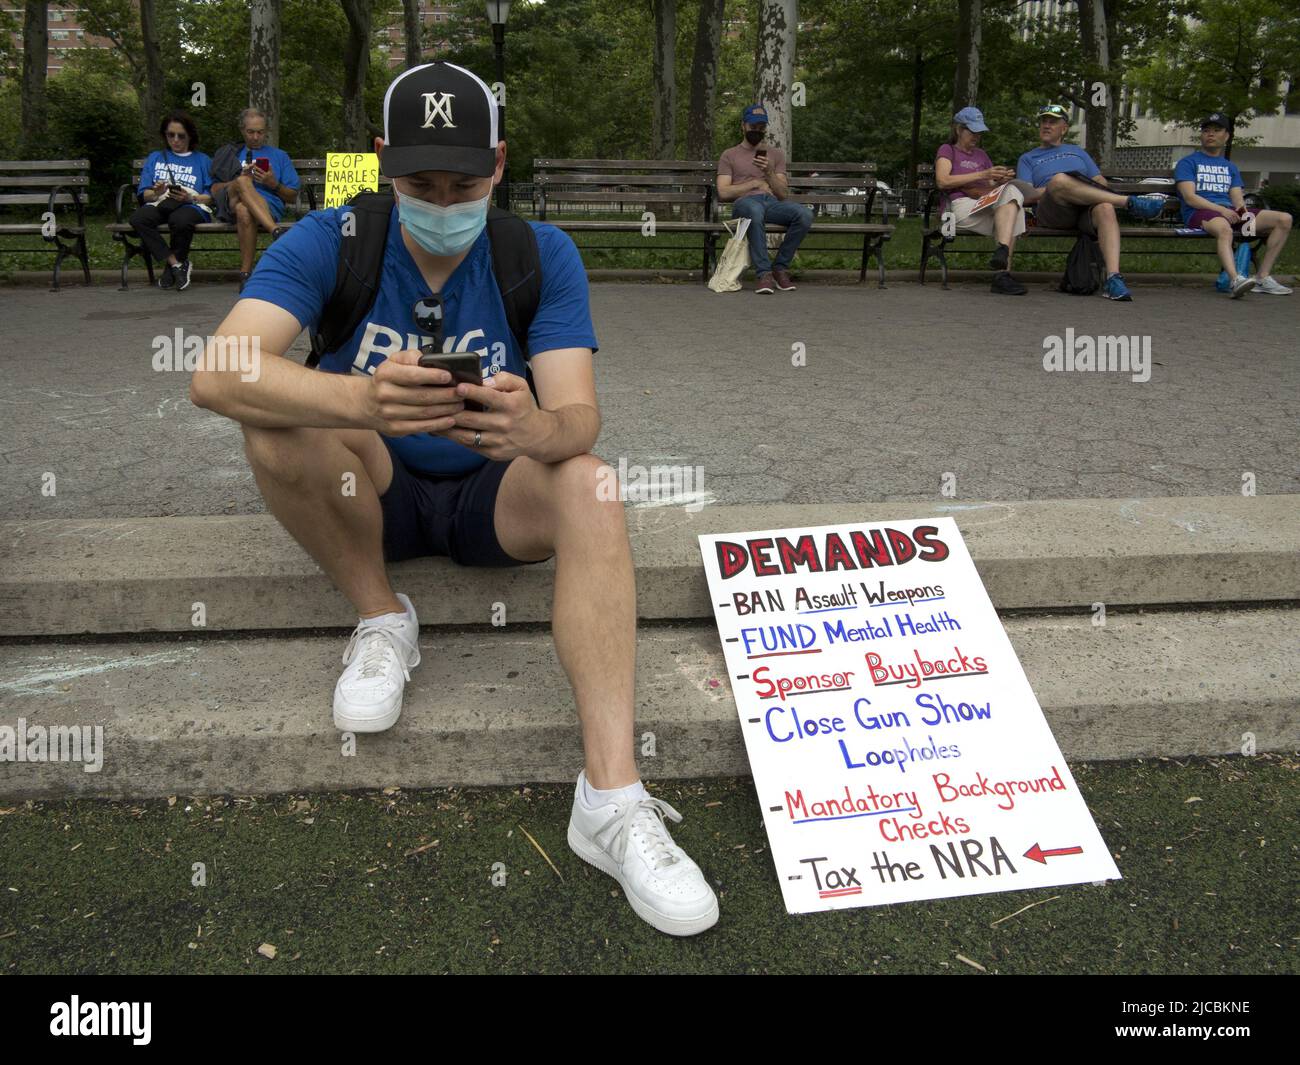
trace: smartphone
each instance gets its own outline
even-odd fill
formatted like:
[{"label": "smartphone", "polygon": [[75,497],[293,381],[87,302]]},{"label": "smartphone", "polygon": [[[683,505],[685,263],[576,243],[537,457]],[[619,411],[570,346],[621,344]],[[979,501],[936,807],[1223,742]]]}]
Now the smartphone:
[{"label": "smartphone", "polygon": [[[449,388],[461,382],[477,385],[483,385],[479,356],[474,352],[454,353],[446,352],[440,353],[430,349],[423,348],[418,363],[421,367],[444,369],[452,374],[453,381]],[[484,408],[475,401],[465,399],[465,409],[471,411],[482,412]]]},{"label": "smartphone", "polygon": [[187,191],[185,187],[172,183],[168,183],[168,193],[184,195]]},{"label": "smartphone", "polygon": [[269,172],[270,168],[270,160],[266,157],[258,157],[253,160],[253,165],[264,172]]},{"label": "smartphone", "polygon": [[757,148],[755,153],[756,157],[766,157],[767,153],[767,149],[763,147]]}]

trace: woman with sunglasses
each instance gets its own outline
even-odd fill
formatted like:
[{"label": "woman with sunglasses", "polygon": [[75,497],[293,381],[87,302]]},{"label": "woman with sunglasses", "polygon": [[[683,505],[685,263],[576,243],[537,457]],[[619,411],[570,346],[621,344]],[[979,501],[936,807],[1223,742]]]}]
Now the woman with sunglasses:
[{"label": "woman with sunglasses", "polygon": [[[166,147],[153,152],[145,161],[136,193],[141,204],[129,220],[151,257],[163,266],[157,281],[159,288],[183,290],[190,285],[191,266],[188,256],[196,225],[212,221],[211,159],[197,150],[199,138],[193,119],[183,111],[173,111],[164,117],[158,129]],[[170,241],[164,239],[158,229],[163,224],[168,225]]]}]

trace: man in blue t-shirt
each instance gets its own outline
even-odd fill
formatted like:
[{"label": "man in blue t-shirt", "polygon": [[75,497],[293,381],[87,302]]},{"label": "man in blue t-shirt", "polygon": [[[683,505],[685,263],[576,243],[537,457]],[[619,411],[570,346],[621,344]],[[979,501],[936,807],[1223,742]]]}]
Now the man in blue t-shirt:
[{"label": "man in blue t-shirt", "polygon": [[1111,192],[1096,163],[1083,148],[1063,142],[1069,128],[1068,112],[1061,105],[1051,104],[1042,108],[1038,114],[1040,147],[1023,154],[1018,161],[1016,178],[1034,186],[1035,192],[1025,195],[1025,204],[1036,204],[1035,217],[1039,226],[1049,229],[1075,230],[1098,240],[1107,273],[1103,293],[1111,300],[1131,301],[1132,297],[1120,272],[1120,234],[1115,208],[1126,207],[1135,217],[1147,219],[1157,216],[1163,208],[1166,197],[1157,195],[1127,196]]},{"label": "man in blue t-shirt", "polygon": [[[698,866],[673,841],[663,820],[681,815],[647,793],[636,769],[633,745],[636,602],[634,573],[620,489],[612,469],[590,453],[601,427],[591,358],[596,348],[583,265],[571,239],[551,226],[534,222],[542,276],[539,304],[522,351],[511,334],[494,274],[486,218],[493,187],[502,177],[506,156],[492,90],[470,71],[441,61],[404,70],[389,86],[384,102],[384,137],[374,142],[382,173],[391,178],[396,198],[375,302],[360,327],[313,371],[282,357],[303,329],[317,325],[334,285],[342,227],[358,222],[347,209],[313,212],[270,247],[215,339],[218,344],[254,337],[262,355],[257,373],[201,368],[191,380],[191,400],[241,423],[249,460],[269,509],[327,573],[360,614],[334,694],[334,724],[349,733],[385,731],[398,721],[405,679],[420,661],[418,620],[411,600],[391,588],[384,563],[439,554],[468,566],[510,566],[556,558],[552,626],[557,652],[575,693],[587,763],[576,784],[567,842],[582,859],[616,878],[637,915],[669,934],[692,935],[717,923],[718,901]],[[419,366],[421,334],[412,307],[438,293],[444,305],[444,351],[476,353],[484,384],[455,383],[447,370]],[[537,400],[524,377],[526,362],[532,372]]]},{"label": "man in blue t-shirt", "polygon": [[[253,268],[259,229],[277,236],[277,226],[287,204],[296,202],[301,182],[289,156],[282,149],[267,145],[268,127],[266,114],[257,108],[247,108],[240,115],[240,128],[244,141],[231,165],[238,164],[239,170],[232,179],[214,183],[212,189],[219,219],[236,223],[241,258],[240,285],[241,292]],[[227,145],[221,152],[229,152],[231,146]]]},{"label": "man in blue t-shirt", "polygon": [[[1271,269],[1290,235],[1292,220],[1290,213],[1269,210],[1251,211],[1245,205],[1242,176],[1236,165],[1224,156],[1232,120],[1222,112],[1213,112],[1201,123],[1201,150],[1179,160],[1174,169],[1174,177],[1182,205],[1183,223],[1189,227],[1202,229],[1216,238],[1218,255],[1228,277],[1231,298],[1239,298],[1251,290],[1265,294],[1288,295],[1293,291],[1271,277]],[[1249,237],[1266,232],[1270,234],[1255,277],[1239,274],[1233,250],[1234,235]]]}]

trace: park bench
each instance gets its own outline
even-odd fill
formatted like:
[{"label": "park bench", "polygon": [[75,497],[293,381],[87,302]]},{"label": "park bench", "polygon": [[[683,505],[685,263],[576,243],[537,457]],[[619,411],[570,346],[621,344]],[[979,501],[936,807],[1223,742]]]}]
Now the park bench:
[{"label": "park bench", "polygon": [[[888,203],[881,201],[882,223],[871,222],[877,189],[874,163],[812,162],[786,164],[791,199],[811,207],[814,213],[814,222],[810,234],[852,237],[852,241],[810,247],[805,239],[797,254],[804,256],[828,252],[852,251],[861,253],[859,281],[864,283],[869,260],[875,258],[879,273],[878,288],[885,288],[884,246],[896,228],[888,222]],[[730,217],[732,201],[718,201],[716,205],[720,217]],[[770,224],[765,227],[769,237],[785,233],[786,226]],[[832,221],[830,217],[854,217],[861,208],[862,221]]]},{"label": "park bench", "polygon": [[[116,222],[106,226],[114,239],[123,245],[120,291],[128,289],[128,271],[131,259],[141,256],[147,271],[150,284],[154,284],[154,263],[127,220],[139,204],[135,194],[144,160],[136,158],[133,162],[133,181],[119,187],[116,199]],[[323,201],[326,163],[322,158],[292,159],[300,180],[299,194],[295,203],[288,204],[279,225],[287,227],[309,211],[317,209],[317,203]],[[237,227],[232,223],[213,221],[197,225],[192,253],[237,250],[237,242],[199,247],[200,237],[237,234]],[[159,228],[160,233],[167,234],[170,227],[164,225]]]},{"label": "park bench", "polygon": [[87,286],[91,281],[85,232],[85,204],[89,183],[89,161],[81,160],[44,160],[0,161],[0,204],[4,209],[0,227],[0,236],[40,235],[44,242],[42,246],[5,247],[6,251],[25,253],[55,253],[51,290],[58,291],[62,261],[71,254],[80,260]]},{"label": "park bench", "polygon": [[[569,233],[641,232],[647,224],[642,215],[648,210],[655,218],[655,234],[683,234],[698,238],[702,261],[702,280],[707,282],[716,261],[717,241],[726,238],[730,207],[716,195],[716,163],[709,161],[669,160],[536,160],[534,166],[539,218]],[[874,255],[880,270],[880,287],[884,284],[883,245],[895,229],[891,224],[870,222],[876,191],[874,163],[790,163],[788,170],[792,199],[810,205],[818,216],[811,232],[854,237],[853,244],[802,245],[800,255],[849,250],[861,253],[860,281],[865,279],[868,260]],[[567,207],[605,208],[608,213],[624,213],[630,205],[635,212],[634,219],[602,219],[557,217]],[[862,210],[862,221],[830,221],[831,208],[847,216]],[[582,248],[628,248],[628,244],[584,244]],[[785,226],[769,225],[768,235],[783,234]],[[681,217],[661,218],[665,206]],[[696,248],[694,241],[674,246],[683,250]]]},{"label": "park bench", "polygon": [[[641,234],[654,250],[688,253],[699,258],[704,282],[709,278],[717,238],[726,229],[710,219],[710,207],[715,189],[714,163],[707,161],[667,160],[545,159],[533,160],[538,219],[571,234]],[[622,250],[631,247],[626,243],[584,243],[578,246],[583,250]],[[581,214],[599,213],[618,217],[608,218],[563,217],[566,209]],[[659,235],[688,237],[687,242],[659,242]]]},{"label": "park bench", "polygon": [[[1149,222],[1120,224],[1123,254],[1216,255],[1213,238],[1202,230],[1183,227],[1171,170],[1157,173],[1150,171],[1114,171],[1106,173],[1109,189],[1120,194],[1164,193],[1170,196],[1161,215]],[[993,247],[992,239],[971,233],[942,234],[942,220],[936,210],[940,200],[932,163],[918,166],[917,187],[927,191],[922,224],[922,248],[919,280],[924,285],[930,259],[937,260],[942,270],[942,288],[948,288],[948,256],[955,254],[988,255]],[[1017,258],[1027,254],[1067,254],[1078,233],[1071,230],[1057,230],[1031,225],[1018,240],[1015,252]],[[1053,238],[1071,242],[1051,249],[1031,250],[1021,246],[1026,239],[1036,241]],[[1236,235],[1233,244],[1250,244],[1253,260],[1265,236],[1245,237]],[[1133,248],[1132,241],[1158,241],[1156,248]],[[1245,197],[1252,206],[1263,206],[1258,193],[1252,192]],[[959,240],[980,242],[978,247],[952,247]]]}]

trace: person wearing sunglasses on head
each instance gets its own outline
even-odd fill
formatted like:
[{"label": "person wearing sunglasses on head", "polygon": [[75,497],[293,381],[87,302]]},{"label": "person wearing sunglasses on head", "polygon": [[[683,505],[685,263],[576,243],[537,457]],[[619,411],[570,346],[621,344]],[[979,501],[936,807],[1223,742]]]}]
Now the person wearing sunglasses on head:
[{"label": "person wearing sunglasses on head", "polygon": [[1103,294],[1110,300],[1131,301],[1132,297],[1120,272],[1120,234],[1116,208],[1123,207],[1137,219],[1150,219],[1159,215],[1167,199],[1162,195],[1123,195],[1110,191],[1096,163],[1082,147],[1064,142],[1070,126],[1069,113],[1060,104],[1049,104],[1038,112],[1039,147],[1023,154],[1018,161],[1016,177],[1033,186],[1034,191],[1025,196],[1025,203],[1036,205],[1035,216],[1038,225],[1048,229],[1075,230],[1098,241],[1106,272]]},{"label": "person wearing sunglasses on head", "polygon": [[[198,150],[199,136],[193,119],[184,111],[173,111],[164,117],[159,128],[165,147],[150,154],[143,165],[136,195],[141,204],[128,219],[153,260],[163,266],[156,282],[160,288],[182,290],[190,286],[192,269],[188,254],[197,224],[213,221],[212,207],[210,158]],[[169,239],[164,239],[158,228],[165,224],[169,227]]]},{"label": "person wearing sunglasses on head", "polygon": [[[268,249],[215,339],[256,336],[263,356],[256,381],[223,370],[200,370],[192,377],[191,400],[241,423],[250,464],[269,509],[331,578],[359,615],[332,698],[335,727],[348,732],[382,732],[397,725],[410,672],[421,663],[419,624],[413,602],[390,585],[387,563],[441,555],[464,567],[514,567],[555,559],[552,633],[581,724],[584,766],[577,776],[567,840],[580,858],[616,879],[637,915],[669,935],[696,935],[718,922],[718,900],[697,864],[673,841],[666,824],[682,816],[646,789],[637,770],[635,741],[636,582],[620,484],[612,468],[592,454],[601,426],[593,363],[596,347],[585,269],[573,240],[557,228],[488,209],[507,162],[496,99],[487,84],[464,67],[439,61],[402,71],[388,87],[376,151],[394,196],[360,195],[348,206],[309,213]],[[283,357],[304,327],[312,330],[321,373]],[[500,670],[524,668],[517,643],[485,648]],[[339,277],[357,277],[372,300],[334,298]],[[362,308],[325,341],[319,338],[334,309]],[[451,680],[442,662],[437,688]]]}]

